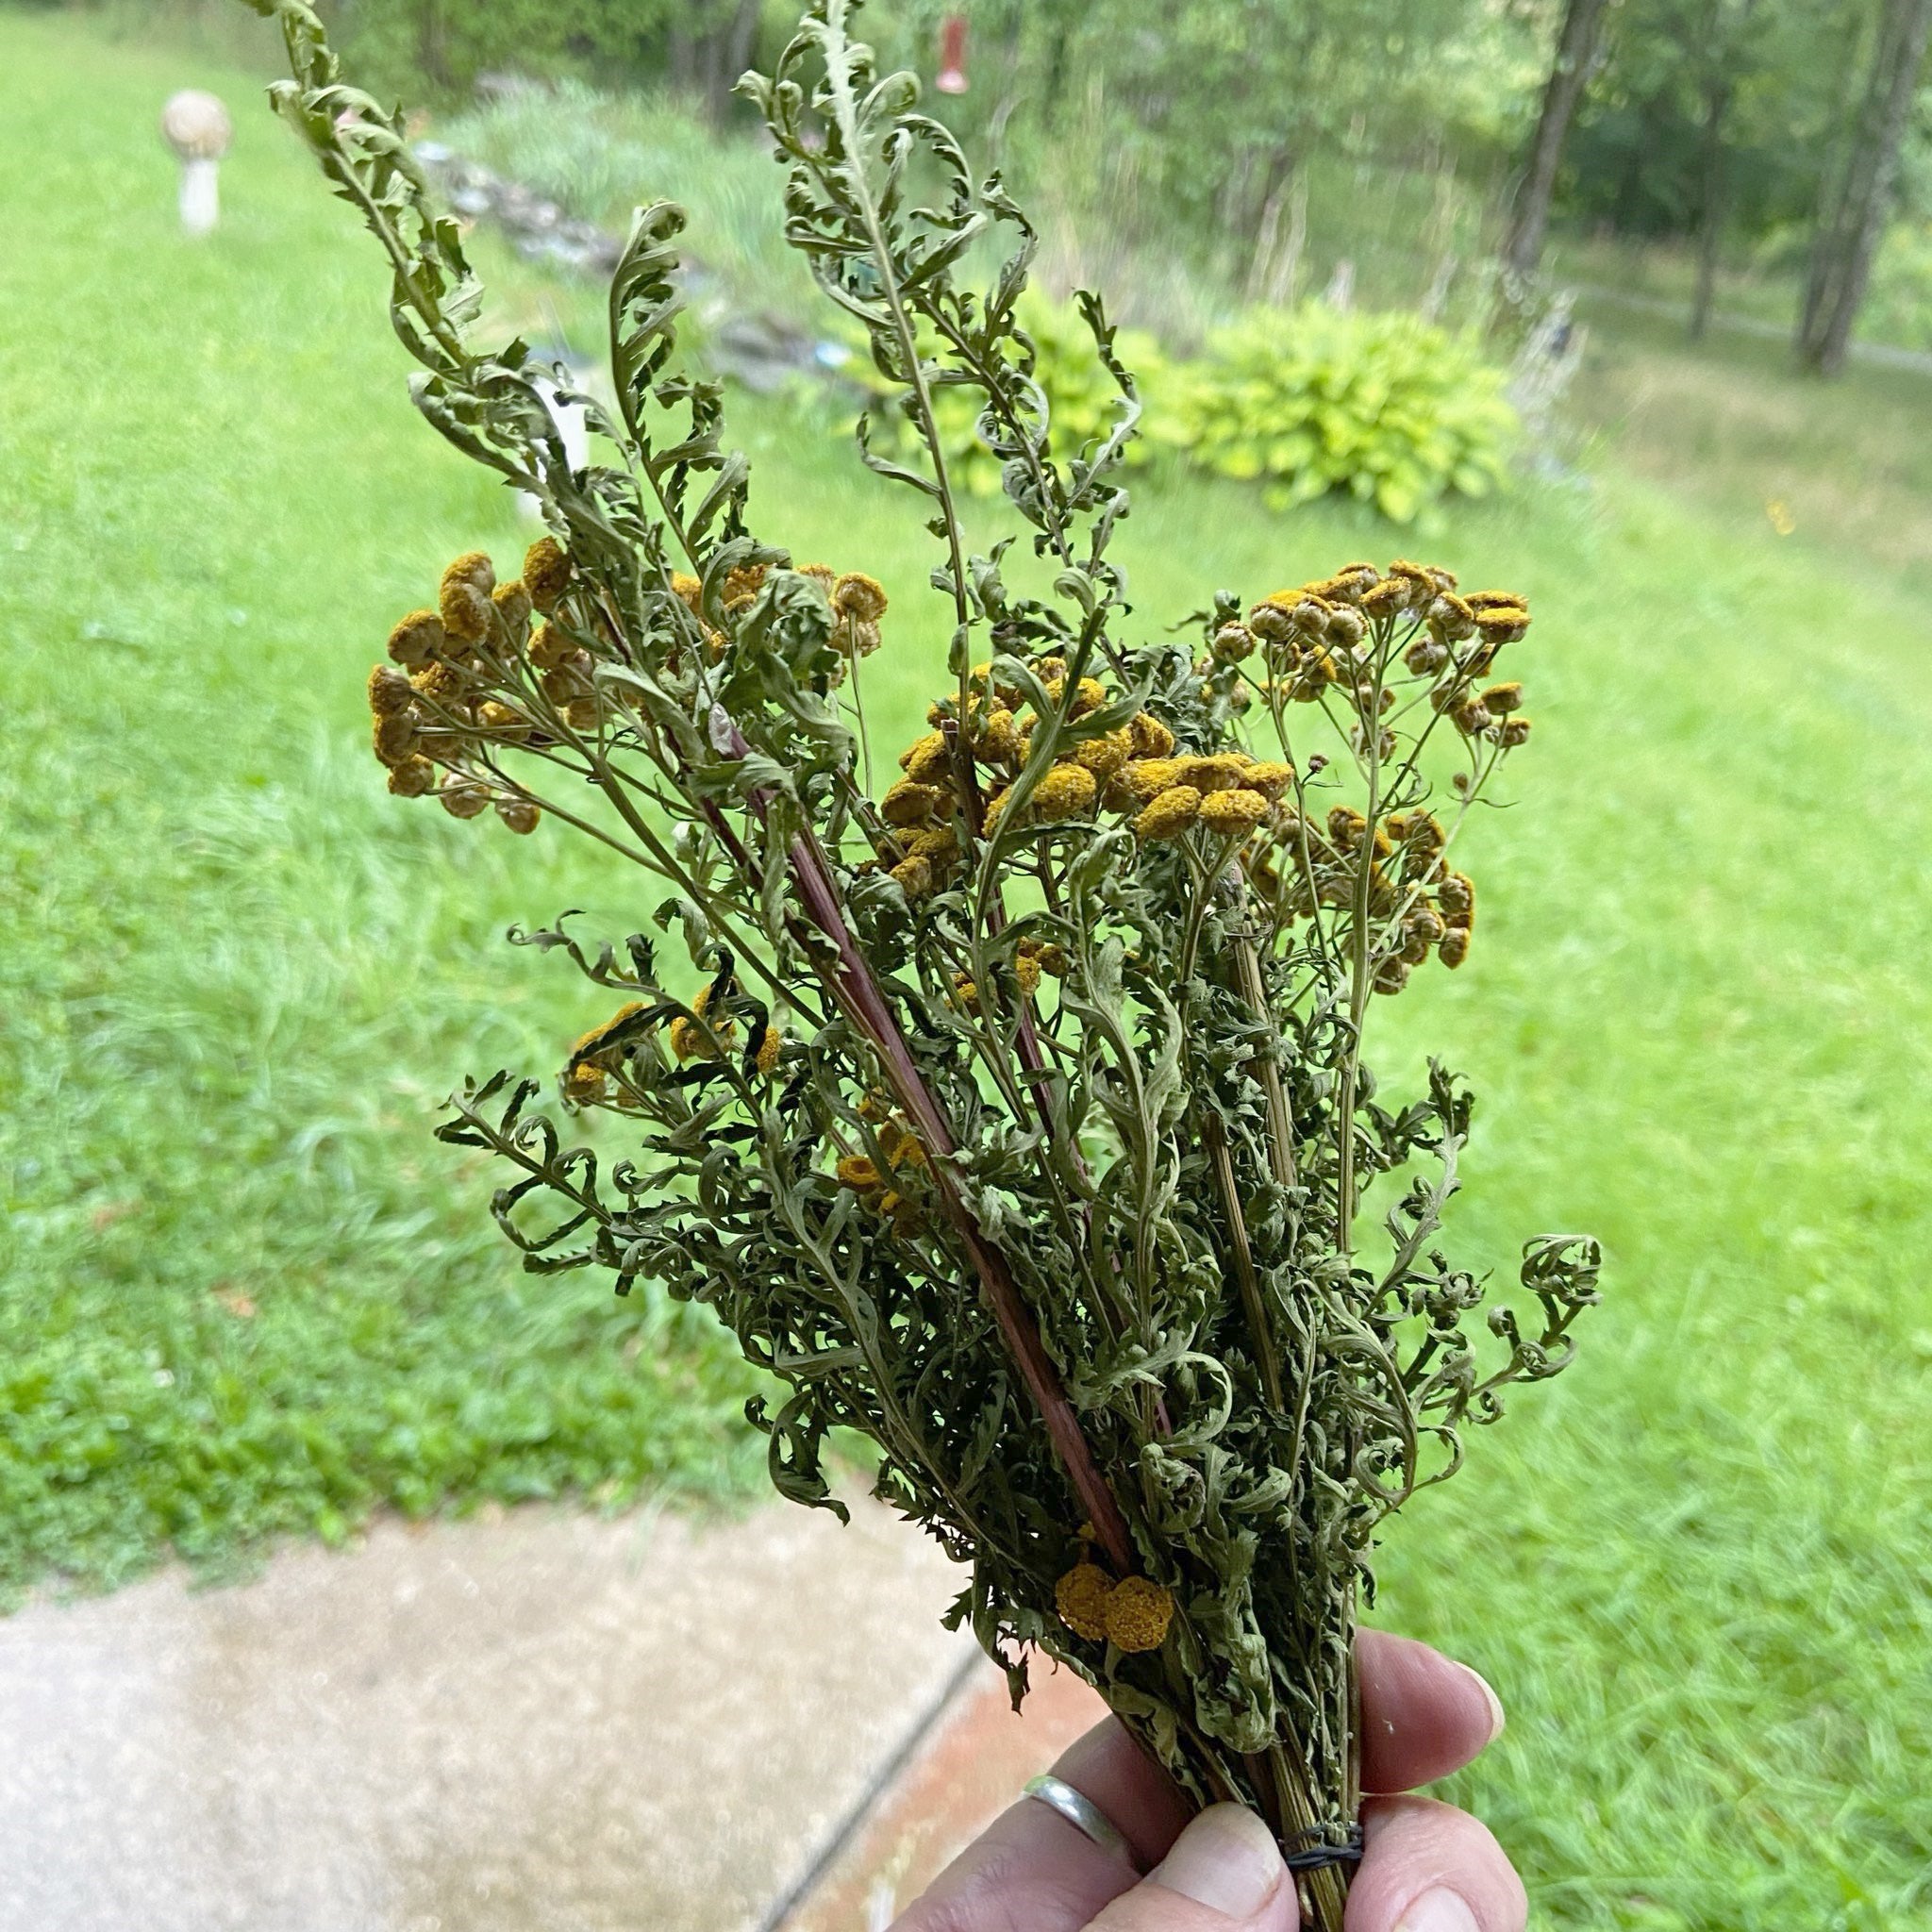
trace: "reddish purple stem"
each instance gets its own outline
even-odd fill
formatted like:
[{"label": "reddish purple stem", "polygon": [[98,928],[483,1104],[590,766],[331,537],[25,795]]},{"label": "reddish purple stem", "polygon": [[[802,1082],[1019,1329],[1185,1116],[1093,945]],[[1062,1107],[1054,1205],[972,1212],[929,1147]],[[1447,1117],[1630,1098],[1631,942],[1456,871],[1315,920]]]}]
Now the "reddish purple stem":
[{"label": "reddish purple stem", "polygon": [[[900,1100],[934,1158],[932,1171],[949,1218],[967,1247],[1011,1358],[1041,1416],[1057,1453],[1117,1574],[1125,1576],[1137,1569],[1127,1523],[1096,1462],[1035,1321],[1003,1256],[987,1240],[941,1161],[957,1152],[957,1141],[915,1063],[885,995],[848,929],[824,856],[808,833],[800,833],[788,847],[793,877],[808,917],[838,955],[830,987],[840,1003],[878,1052]],[[720,749],[741,758],[750,751],[737,727],[720,709],[725,726]],[[766,795],[754,792],[747,803],[762,815]]]}]

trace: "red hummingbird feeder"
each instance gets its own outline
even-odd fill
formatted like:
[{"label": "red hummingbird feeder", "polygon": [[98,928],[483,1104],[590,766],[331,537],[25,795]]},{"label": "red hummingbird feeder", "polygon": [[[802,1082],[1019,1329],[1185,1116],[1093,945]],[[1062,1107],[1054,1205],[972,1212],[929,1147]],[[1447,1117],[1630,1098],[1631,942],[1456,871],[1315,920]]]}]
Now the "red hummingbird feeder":
[{"label": "red hummingbird feeder", "polygon": [[954,95],[964,94],[970,86],[965,64],[967,32],[967,20],[963,14],[955,13],[947,17],[942,24],[941,37],[941,69],[935,84],[941,92]]}]

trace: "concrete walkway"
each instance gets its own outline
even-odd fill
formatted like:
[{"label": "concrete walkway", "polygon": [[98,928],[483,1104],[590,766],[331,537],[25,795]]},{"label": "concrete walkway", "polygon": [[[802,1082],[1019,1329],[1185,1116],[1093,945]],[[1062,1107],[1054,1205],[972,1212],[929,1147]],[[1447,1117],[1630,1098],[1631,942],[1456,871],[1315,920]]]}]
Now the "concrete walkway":
[{"label": "concrete walkway", "polygon": [[[970,1641],[939,1627],[958,1575],[916,1530],[867,1507],[845,1531],[825,1514],[774,1506],[736,1523],[698,1528],[670,1515],[604,1523],[542,1510],[424,1529],[386,1524],[349,1552],[291,1549],[248,1586],[195,1592],[171,1575],[75,1606],[37,1605],[0,1624],[0,1926],[7,1932],[755,1932],[964,1683],[967,1707],[980,1702]],[[876,1896],[847,1854],[841,1889],[854,1901]]]}]

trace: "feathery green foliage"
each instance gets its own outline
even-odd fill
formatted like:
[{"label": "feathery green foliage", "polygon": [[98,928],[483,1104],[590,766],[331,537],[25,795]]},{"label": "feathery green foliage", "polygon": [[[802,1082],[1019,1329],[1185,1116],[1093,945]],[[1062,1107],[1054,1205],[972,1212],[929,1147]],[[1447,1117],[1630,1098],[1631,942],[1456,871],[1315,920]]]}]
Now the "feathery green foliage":
[{"label": "feathery green foliage", "polygon": [[[1058,455],[1036,343],[1016,320],[1037,241],[1023,212],[848,31],[848,0],[821,0],[754,94],[786,167],[786,230],[829,300],[858,325],[921,449],[865,461],[919,497],[941,555],[931,584],[952,611],[951,688],[883,799],[867,796],[872,749],[854,695],[889,601],[874,577],[805,565],[751,530],[745,460],[724,444],[721,391],[676,368],[678,209],[643,209],[609,291],[616,412],[580,399],[619,462],[573,471],[524,343],[478,344],[479,291],[454,225],[435,207],[396,118],[343,82],[314,14],[298,0],[250,0],[282,23],[293,74],[273,98],[390,258],[394,326],[418,365],[416,405],[451,443],[543,504],[553,530],[508,585],[477,552],[450,564],[435,608],[403,619],[369,685],[375,750],[395,792],[529,834],[547,814],[631,859],[670,892],[653,915],[705,979],[687,996],[646,934],[590,944],[566,924],[519,937],[631,998],[571,1049],[563,1102],[621,1117],[639,1151],[611,1166],[532,1108],[540,1085],[501,1073],[466,1092],[443,1136],[508,1164],[495,1218],[537,1273],[598,1264],[719,1308],[751,1359],[791,1391],[761,1423],[782,1492],[834,1507],[821,1460],[831,1429],[855,1426],[879,1444],[876,1489],[973,1569],[957,1610],[1023,1689],[1035,1647],[1090,1676],[1195,1797],[1253,1803],[1298,1859],[1314,1924],[1339,1927],[1359,1794],[1353,1624],[1376,1525],[1460,1463],[1464,1429],[1498,1417],[1503,1389],[1563,1368],[1574,1315],[1597,1300],[1594,1241],[1545,1237],[1524,1249],[1524,1304],[1491,1307],[1489,1350],[1464,1329],[1486,1287],[1435,1244],[1469,1129],[1470,1099],[1440,1067],[1418,1101],[1388,1106],[1360,1055],[1369,1005],[1435,956],[1453,968],[1469,954],[1475,888],[1446,853],[1503,758],[1529,737],[1518,683],[1484,684],[1530,617],[1508,592],[1459,596],[1442,570],[1359,565],[1254,603],[1218,591],[1191,621],[1206,648],[1130,641],[1123,576],[1108,558],[1141,403],[1097,297],[1079,305],[1119,406],[1076,452]],[[934,397],[967,391],[1050,592],[1025,596],[1007,578],[1008,541],[973,552]],[[962,277],[992,243],[1011,251],[982,291]],[[1373,1240],[1359,1226],[1376,1177],[1385,1187]]]},{"label": "feathery green foliage", "polygon": [[[18,308],[0,364],[6,692],[0,722],[5,1237],[1,1579],[113,1581],[181,1546],[206,1573],[266,1534],[344,1534],[375,1509],[716,1485],[743,1467],[738,1350],[705,1310],[611,1303],[592,1275],[523,1276],[478,1213],[473,1155],[428,1141],[449,1068],[544,1063],[585,1024],[574,977],[506,971],[500,934],[521,908],[587,902],[622,931],[623,861],[587,884],[587,852],[397,809],[370,780],[356,677],[391,611],[455,548],[522,546],[506,496],[395,405],[399,359],[357,234],[233,70],[107,35],[88,18],[5,15],[0,34],[19,94],[0,155],[45,190],[16,208]],[[1932,1857],[1917,1767],[1932,1750],[1929,1512],[1918,1426],[1932,1385],[1924,1145],[1932,1018],[1913,878],[1932,824],[1932,696],[1919,642],[1927,514],[1921,376],[1855,366],[1840,386],[1800,384],[1773,342],[1720,336],[1700,350],[1607,307],[1592,312],[1587,421],[1620,425],[1595,445],[1590,488],[1448,507],[1456,556],[1508,560],[1560,647],[1539,658],[1538,716],[1564,755],[1532,763],[1534,808],[1482,816],[1483,948],[1425,1002],[1383,1002],[1382,1073],[1406,1081],[1433,1046],[1482,1075],[1460,1239],[1489,1267],[1545,1204],[1606,1235],[1619,1291],[1591,1319],[1591,1374],[1549,1384],[1379,1551],[1376,1619],[1469,1657],[1510,1707],[1508,1733],[1446,1792],[1488,1820],[1526,1878],[1537,1923],[1599,1932],[1916,1925]],[[763,508],[806,557],[865,526],[870,565],[895,594],[891,646],[865,661],[867,716],[897,744],[917,730],[943,645],[914,608],[925,538],[826,441],[757,403],[736,405]],[[1141,480],[1114,548],[1148,612],[1182,609],[1198,581],[1266,583],[1360,547],[1358,506],[1324,500],[1278,527],[1250,490],[1173,468]],[[192,82],[242,107],[216,242],[183,245],[152,104]],[[543,287],[478,242],[496,307],[541,327]],[[116,307],[130,274],[171,326],[129,334]],[[327,383],[277,384],[263,368],[264,341]],[[1768,494],[1789,498],[1796,533],[1774,534]]]},{"label": "feathery green foliage", "polygon": [[[1076,302],[1054,303],[1029,285],[1017,306],[1013,325],[1030,344],[1035,359],[1034,377],[1044,394],[1053,457],[1064,462],[1108,433],[1120,405],[1120,385]],[[930,399],[948,469],[955,485],[975,497],[996,498],[1003,490],[1003,465],[993,447],[1002,433],[995,417],[989,437],[981,436],[982,393],[971,384],[941,386]],[[916,453],[922,445],[922,429],[901,408],[906,392],[902,383],[869,363],[858,368],[858,379],[881,406],[874,428],[881,446],[898,453]],[[1134,372],[1137,390],[1158,392],[1170,368],[1155,338],[1146,331],[1120,330],[1115,336],[1114,354]],[[1141,436],[1127,443],[1123,459],[1133,468],[1152,461],[1165,440]],[[935,357],[939,346],[928,328],[920,335],[922,355]]]}]

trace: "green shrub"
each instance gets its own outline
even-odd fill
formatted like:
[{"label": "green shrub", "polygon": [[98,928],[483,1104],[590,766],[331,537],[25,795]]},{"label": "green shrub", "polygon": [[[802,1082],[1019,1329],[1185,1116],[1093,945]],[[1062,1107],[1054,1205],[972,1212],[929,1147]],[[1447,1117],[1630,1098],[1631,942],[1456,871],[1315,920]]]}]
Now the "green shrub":
[{"label": "green shrub", "polygon": [[1472,341],[1402,313],[1349,313],[1311,302],[1288,313],[1257,311],[1210,339],[1208,356],[1176,382],[1167,431],[1204,468],[1240,479],[1266,480],[1266,502],[1278,511],[1334,491],[1369,501],[1398,525],[1414,522],[1448,491],[1474,497],[1501,486],[1516,418],[1502,393],[1502,374],[1481,361]]},{"label": "green shrub", "polygon": [[447,0],[346,0],[334,10],[340,17],[341,47],[356,71],[377,92],[391,90],[458,99],[469,92],[478,74],[494,69],[544,76],[579,71],[635,79],[656,71],[661,65],[663,36],[672,10],[666,0],[492,0],[489,6],[450,6]]},{"label": "green shrub", "polygon": [[[1074,302],[1058,303],[1030,290],[1020,300],[1017,316],[1039,352],[1035,377],[1044,391],[1051,412],[1053,456],[1063,462],[1115,424],[1121,398],[1119,388],[1101,358],[1092,335]],[[1001,463],[978,433],[977,421],[984,401],[976,388],[941,388],[935,399],[935,415],[955,486],[976,497],[991,497],[1001,491]],[[1124,328],[1116,336],[1116,354],[1129,366],[1150,397],[1164,393],[1168,367],[1153,336]],[[903,458],[917,444],[905,419],[894,410],[879,410],[874,417],[873,446]],[[883,401],[902,392],[862,356],[849,367],[874,396]],[[1128,463],[1144,465],[1157,454],[1154,440],[1144,437],[1129,446]]]}]

